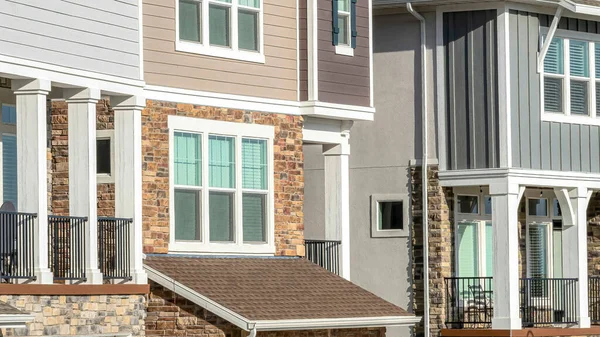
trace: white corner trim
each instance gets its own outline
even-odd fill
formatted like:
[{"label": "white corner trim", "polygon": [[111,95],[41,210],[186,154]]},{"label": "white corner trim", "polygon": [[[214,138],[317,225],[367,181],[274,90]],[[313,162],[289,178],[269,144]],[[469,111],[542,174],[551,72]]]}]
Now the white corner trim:
[{"label": "white corner trim", "polygon": [[319,99],[318,60],[318,9],[317,0],[307,0],[307,43],[308,65],[307,63],[308,71],[308,100],[312,100],[316,101]]},{"label": "white corner trim", "polygon": [[369,62],[370,84],[370,106],[374,108],[374,69],[373,65],[374,61],[373,46],[373,7],[372,0],[368,0],[369,16]]},{"label": "white corner trim", "polygon": [[352,47],[345,45],[336,45],[335,48],[335,52],[337,55],[341,55],[353,57],[354,55],[354,50]]}]

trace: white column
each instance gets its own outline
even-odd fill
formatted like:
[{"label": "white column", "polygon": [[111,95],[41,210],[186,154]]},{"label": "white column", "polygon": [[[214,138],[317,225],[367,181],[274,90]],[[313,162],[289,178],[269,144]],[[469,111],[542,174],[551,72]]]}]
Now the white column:
[{"label": "white column", "polygon": [[326,240],[341,240],[341,276],[348,280],[350,279],[350,223],[349,219],[350,215],[349,207],[349,163],[350,147],[348,143],[333,145],[323,145],[324,163],[325,207],[326,212],[325,216]]},{"label": "white column", "polygon": [[100,89],[83,89],[65,89],[64,93],[68,107],[68,151],[69,173],[69,207],[71,216],[88,217],[84,232],[85,240],[84,246],[87,284],[102,284],[103,279],[98,266],[98,240],[97,217],[97,177],[96,136],[96,105],[100,98]]},{"label": "white column", "polygon": [[583,187],[579,187],[569,191],[569,196],[572,208],[572,221],[568,221],[570,217],[565,217],[562,240],[563,250],[563,276],[566,278],[578,278],[576,293],[577,299],[577,315],[580,328],[589,328],[591,324],[589,315],[588,298],[587,238],[587,209],[589,198],[589,192],[587,188]]},{"label": "white column", "polygon": [[143,268],[142,210],[142,135],[141,112],[145,107],[145,98],[134,96],[130,97],[112,97],[111,102],[115,112],[115,137],[115,215],[119,218],[133,218],[133,224],[130,228],[130,251],[131,257],[130,264],[131,268],[132,282],[138,284],[147,284],[147,276]]},{"label": "white column", "polygon": [[34,228],[34,271],[37,283],[46,284],[53,284],[53,276],[49,268],[48,257],[48,193],[47,146],[47,107],[46,102],[47,96],[51,89],[51,81],[39,80],[13,80],[12,87],[16,96],[17,122],[17,156],[18,208],[19,212],[36,213],[37,217]]},{"label": "white column", "polygon": [[490,194],[492,198],[493,243],[493,275],[494,313],[492,321],[492,328],[514,330],[522,328],[519,310],[519,263],[518,256],[519,252],[518,231],[518,207],[520,196],[519,185],[506,181],[502,183],[490,184]]}]

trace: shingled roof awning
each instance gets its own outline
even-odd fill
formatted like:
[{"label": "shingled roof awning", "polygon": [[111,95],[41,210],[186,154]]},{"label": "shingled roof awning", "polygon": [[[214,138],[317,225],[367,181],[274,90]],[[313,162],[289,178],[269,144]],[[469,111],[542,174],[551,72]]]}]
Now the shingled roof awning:
[{"label": "shingled roof awning", "polygon": [[23,312],[5,303],[0,302],[0,328],[22,328],[26,327],[26,323],[33,321],[34,317],[31,315]]},{"label": "shingled roof awning", "polygon": [[193,256],[149,255],[144,262],[149,278],[164,287],[182,296],[237,326],[245,330],[269,331],[396,326],[412,326],[421,319],[338,276],[304,259],[296,258],[218,258]]}]

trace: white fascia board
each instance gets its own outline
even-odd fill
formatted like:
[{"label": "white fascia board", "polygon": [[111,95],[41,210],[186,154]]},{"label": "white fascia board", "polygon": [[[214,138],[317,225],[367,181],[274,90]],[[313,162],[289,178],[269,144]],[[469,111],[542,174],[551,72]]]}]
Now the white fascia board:
[{"label": "white fascia board", "polygon": [[366,107],[329,103],[314,101],[300,102],[300,114],[303,115],[333,119],[346,120],[373,121],[374,119],[375,108],[371,107]]},{"label": "white fascia board", "polygon": [[11,314],[9,315],[0,315],[0,328],[26,328],[26,323],[34,321],[34,316],[30,314]]},{"label": "white fascia board", "polygon": [[256,330],[261,331],[311,330],[320,329],[341,329],[364,328],[375,327],[398,326],[404,326],[408,327],[413,326],[421,321],[421,317],[411,316],[390,316],[388,317],[370,317],[348,318],[311,319],[284,320],[270,321],[256,321]]}]

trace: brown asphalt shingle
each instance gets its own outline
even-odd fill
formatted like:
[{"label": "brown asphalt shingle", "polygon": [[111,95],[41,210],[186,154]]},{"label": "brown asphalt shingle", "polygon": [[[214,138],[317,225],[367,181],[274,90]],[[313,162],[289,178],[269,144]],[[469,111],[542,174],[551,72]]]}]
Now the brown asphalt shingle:
[{"label": "brown asphalt shingle", "polygon": [[367,317],[402,316],[413,316],[413,315],[342,278],[304,259],[272,258],[224,258],[159,256],[151,255],[145,261],[145,265],[152,268],[250,320],[272,320]]},{"label": "brown asphalt shingle", "polygon": [[23,314],[25,313],[3,302],[0,302],[0,315],[18,315]]}]

